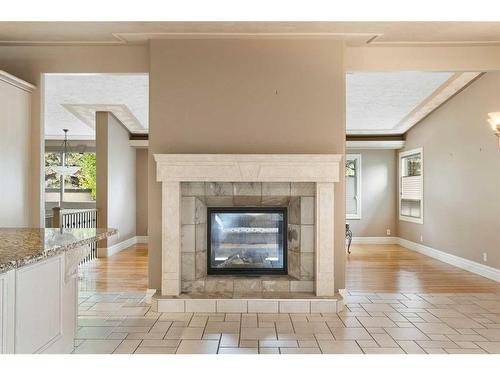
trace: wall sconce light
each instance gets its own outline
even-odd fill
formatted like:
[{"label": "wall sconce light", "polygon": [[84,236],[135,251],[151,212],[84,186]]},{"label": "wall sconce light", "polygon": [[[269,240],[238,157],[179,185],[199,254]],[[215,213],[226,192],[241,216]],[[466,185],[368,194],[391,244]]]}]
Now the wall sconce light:
[{"label": "wall sconce light", "polygon": [[494,133],[498,137],[499,147],[500,149],[500,112],[491,112],[493,113],[488,113],[488,121],[490,124]]}]

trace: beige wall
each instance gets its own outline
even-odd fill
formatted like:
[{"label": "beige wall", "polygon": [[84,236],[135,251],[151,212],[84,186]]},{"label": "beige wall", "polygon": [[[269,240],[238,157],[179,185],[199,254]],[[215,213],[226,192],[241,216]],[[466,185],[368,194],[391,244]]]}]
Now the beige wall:
[{"label": "beige wall", "polygon": [[[150,288],[159,288],[161,277],[161,187],[156,181],[156,170],[153,158],[154,153],[344,153],[345,142],[343,44],[332,40],[233,40],[153,40],[150,44],[150,74],[149,203],[149,262]],[[336,288],[344,288],[344,243],[345,202],[343,182],[337,184],[335,205],[337,226],[336,231]]]},{"label": "beige wall", "polygon": [[362,215],[360,220],[348,220],[354,237],[383,237],[387,236],[387,228],[391,232],[390,236],[397,236],[396,228],[397,226],[396,218],[397,212],[397,185],[396,150],[347,150],[347,154],[361,154],[361,177],[362,181],[361,192],[361,199]]},{"label": "beige wall", "polygon": [[108,247],[114,244],[122,242],[136,236],[136,158],[135,149],[129,145],[129,133],[125,126],[110,113],[106,112],[96,112],[96,158],[97,196],[96,205],[99,217],[99,225],[112,228],[118,229],[118,234],[106,240],[99,243],[100,248]]},{"label": "beige wall", "polygon": [[[500,269],[500,151],[497,140],[487,122],[487,113],[500,110],[498,95],[500,84],[500,72],[487,73],[408,132],[406,139],[406,150],[423,146],[424,158],[424,225],[399,221],[399,236],[418,243],[422,235],[424,245],[461,257]],[[482,252],[488,252],[488,262],[482,262]]]},{"label": "beige wall", "polygon": [[137,236],[148,236],[148,149],[136,149],[136,232]]},{"label": "beige wall", "polygon": [[40,183],[43,169],[43,160],[39,157],[43,152],[43,126],[41,122],[41,107],[42,73],[147,73],[149,68],[149,55],[147,46],[11,46],[1,46],[0,51],[0,70],[4,70],[37,86],[33,93],[32,99],[31,122],[32,131],[31,136],[30,190],[31,204],[30,225],[37,227],[44,223],[40,216],[43,212],[43,187]]},{"label": "beige wall", "polygon": [[0,227],[25,227],[30,225],[30,158],[31,154],[30,145],[30,133],[31,129],[30,116],[31,94],[6,82],[0,80],[0,175],[2,179],[0,186]]}]

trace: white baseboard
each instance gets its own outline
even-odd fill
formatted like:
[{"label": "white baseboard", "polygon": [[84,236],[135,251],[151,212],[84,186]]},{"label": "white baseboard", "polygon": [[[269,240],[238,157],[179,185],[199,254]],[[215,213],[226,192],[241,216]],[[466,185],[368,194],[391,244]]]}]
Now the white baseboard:
[{"label": "white baseboard", "polygon": [[352,240],[352,244],[398,244],[399,242],[397,237],[353,237]]},{"label": "white baseboard", "polygon": [[125,249],[138,243],[147,243],[148,236],[135,236],[130,238],[119,243],[113,245],[106,248],[97,248],[97,257],[109,257],[124,250]]},{"label": "white baseboard", "polygon": [[402,238],[398,238],[400,245],[410,250],[412,250],[441,261],[465,270],[482,276],[495,281],[500,282],[500,270],[460,257],[417,243]]},{"label": "white baseboard", "polygon": [[136,236],[137,241],[136,242],[136,243],[147,244],[148,242],[148,236]]}]

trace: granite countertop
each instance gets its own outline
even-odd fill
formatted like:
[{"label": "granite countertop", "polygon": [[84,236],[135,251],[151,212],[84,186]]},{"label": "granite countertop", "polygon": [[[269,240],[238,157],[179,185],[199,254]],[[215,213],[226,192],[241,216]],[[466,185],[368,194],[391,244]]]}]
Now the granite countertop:
[{"label": "granite countertop", "polygon": [[79,247],[108,237],[117,233],[117,229],[87,228],[71,229],[43,228],[0,228],[0,273],[42,260]]}]

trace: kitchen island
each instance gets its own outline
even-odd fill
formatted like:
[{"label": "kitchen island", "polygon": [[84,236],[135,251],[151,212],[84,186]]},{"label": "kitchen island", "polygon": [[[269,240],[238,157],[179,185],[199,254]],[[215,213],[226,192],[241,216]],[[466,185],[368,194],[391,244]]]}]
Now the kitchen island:
[{"label": "kitchen island", "polygon": [[78,285],[78,265],[90,252],[90,244],[117,233],[114,229],[81,228],[77,229],[9,228],[0,228],[0,353],[67,353],[72,352],[77,323]]}]

